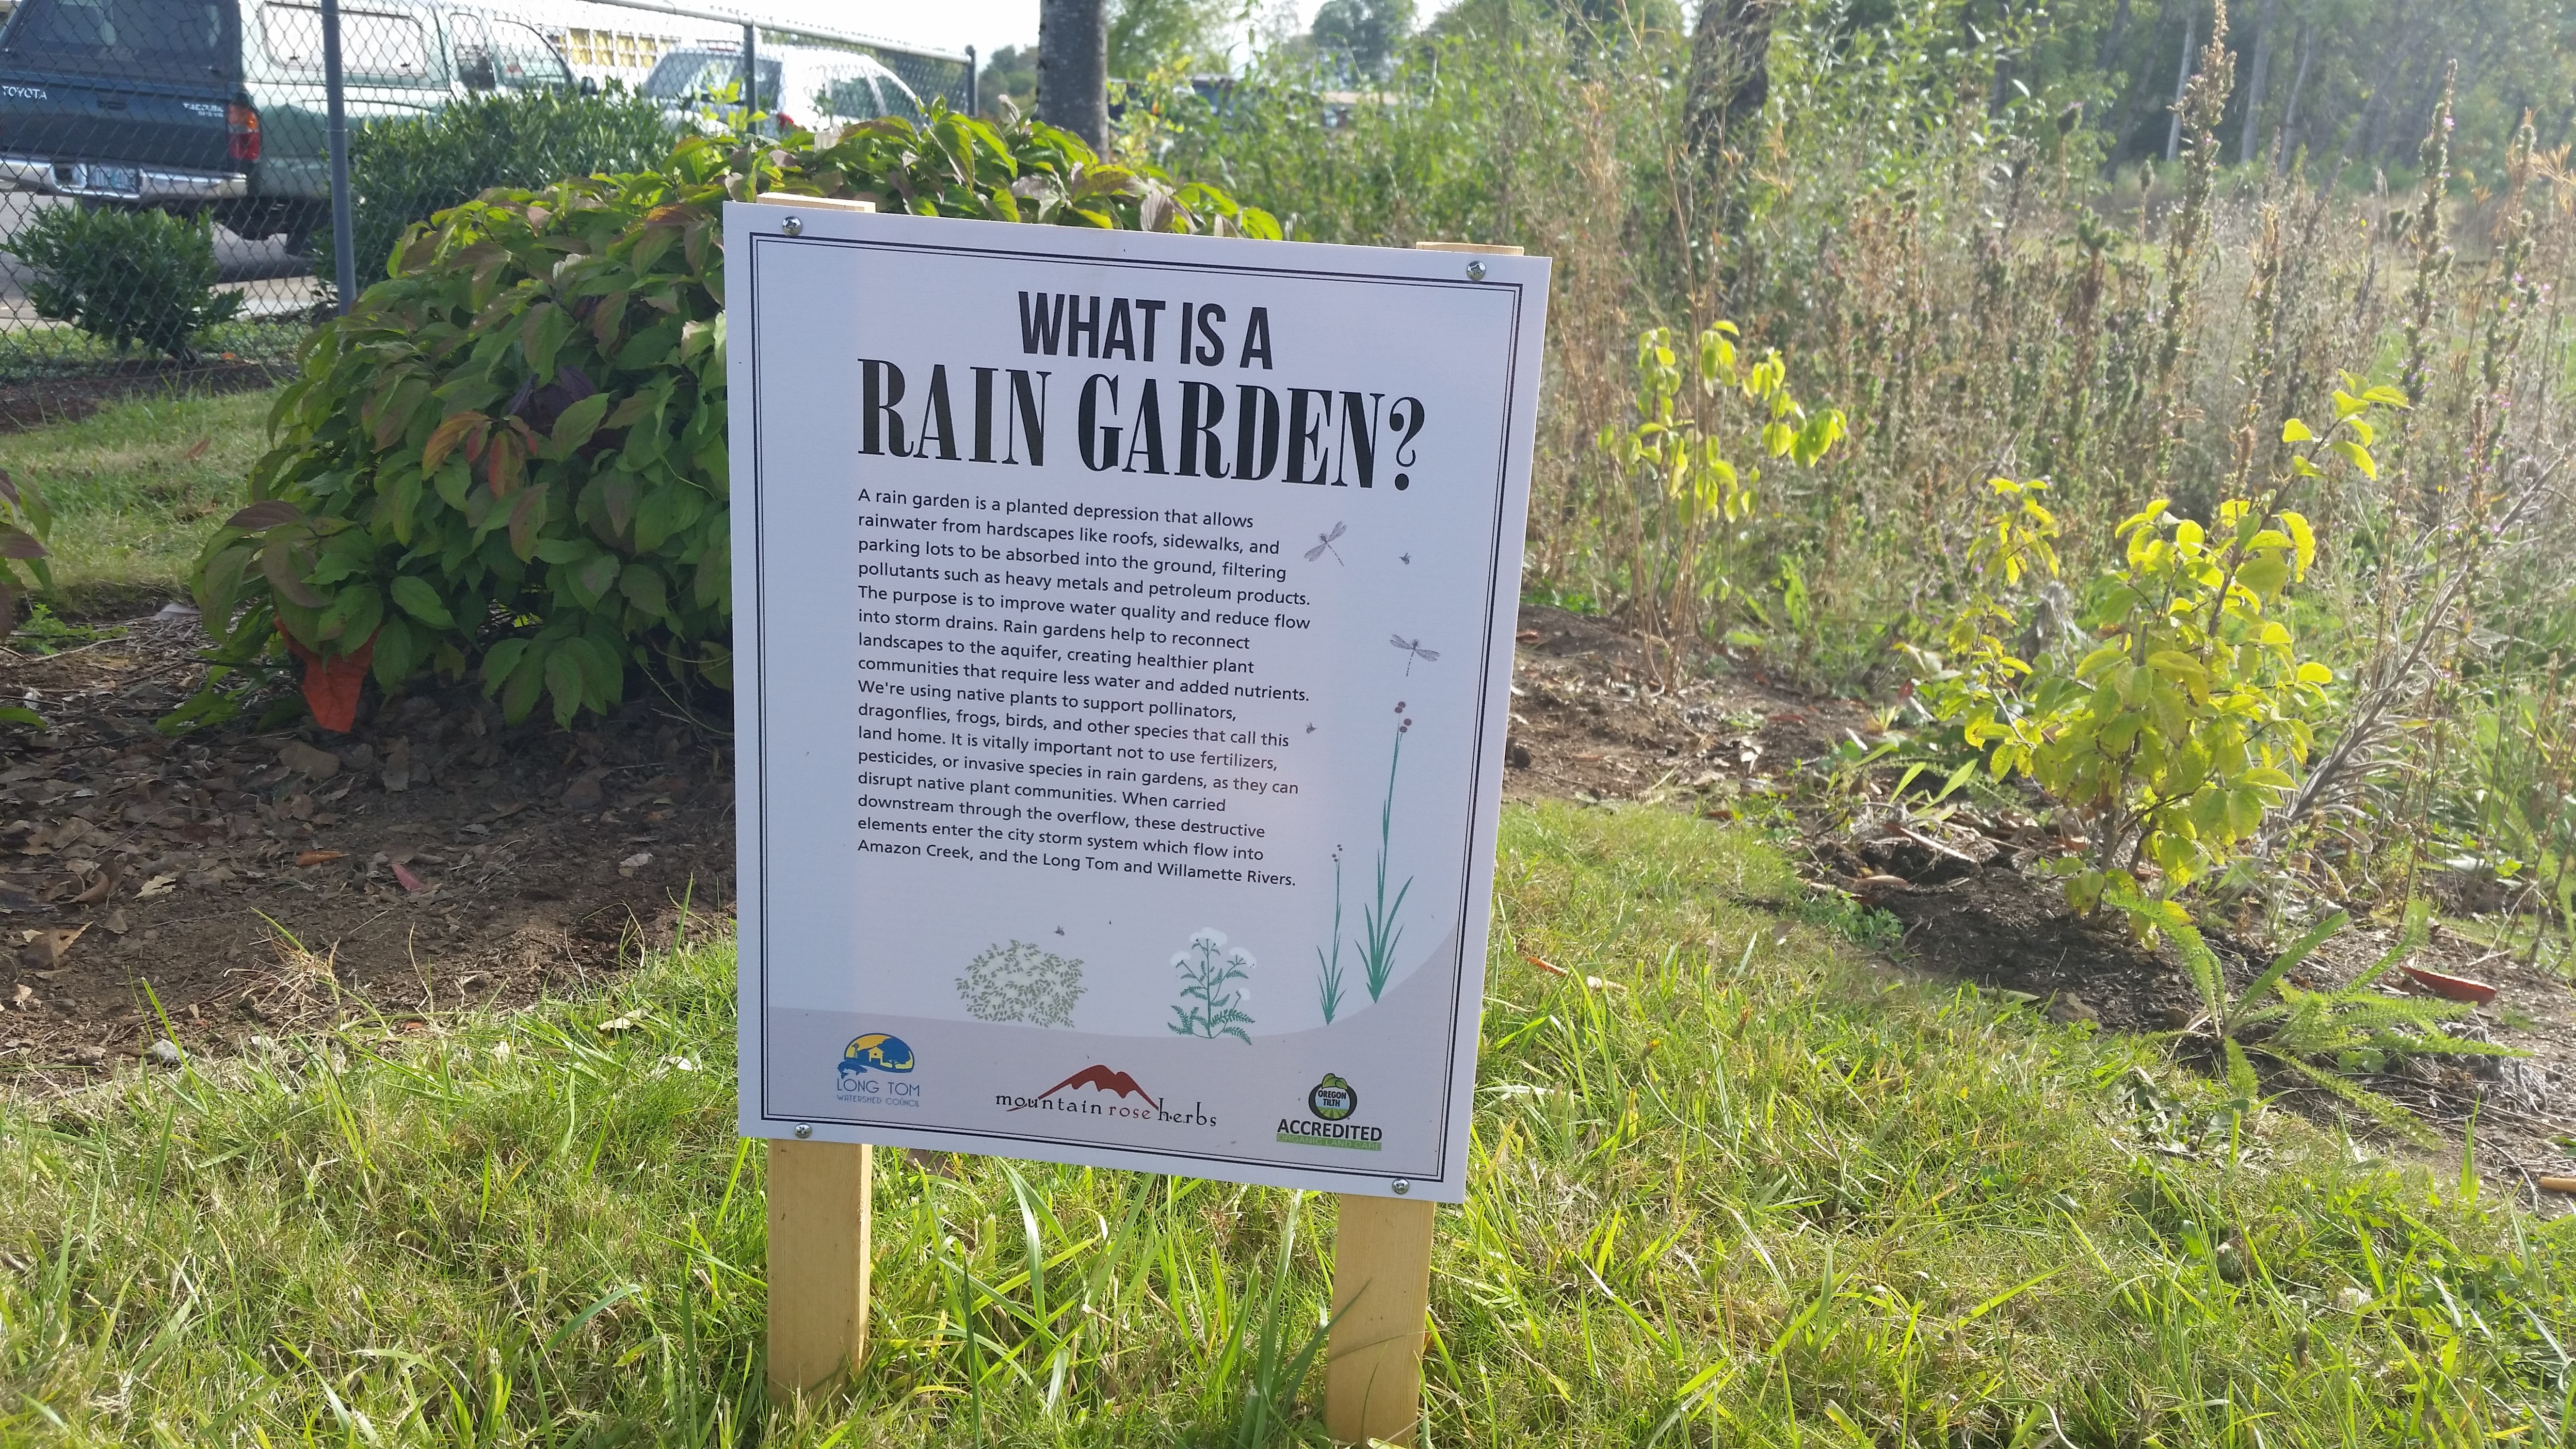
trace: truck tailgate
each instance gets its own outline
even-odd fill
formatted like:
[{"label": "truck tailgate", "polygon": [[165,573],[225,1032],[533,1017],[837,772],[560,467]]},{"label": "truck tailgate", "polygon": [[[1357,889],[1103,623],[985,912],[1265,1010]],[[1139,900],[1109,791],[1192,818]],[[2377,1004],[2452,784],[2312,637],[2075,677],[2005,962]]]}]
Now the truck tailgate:
[{"label": "truck tailgate", "polygon": [[[161,84],[105,82],[94,78],[69,79],[0,72],[0,155],[50,160],[60,166],[83,162],[95,168],[161,168],[205,172],[244,169],[231,156],[224,95],[201,88],[181,90]],[[131,187],[92,184],[91,189],[114,191]]]}]

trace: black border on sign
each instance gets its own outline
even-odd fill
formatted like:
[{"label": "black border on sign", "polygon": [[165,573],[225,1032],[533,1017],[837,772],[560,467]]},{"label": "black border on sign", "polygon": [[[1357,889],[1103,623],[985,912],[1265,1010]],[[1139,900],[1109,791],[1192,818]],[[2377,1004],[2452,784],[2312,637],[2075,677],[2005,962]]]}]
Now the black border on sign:
[{"label": "black border on sign", "polygon": [[1510,291],[1509,335],[1497,449],[1475,739],[1469,758],[1470,801],[1479,800],[1492,695],[1494,596],[1504,545],[1503,518],[1509,487],[1526,285],[1519,282],[1473,282],[1307,268],[1066,256],[1058,252],[896,241],[752,233],[749,260],[750,398],[731,400],[738,418],[750,403],[753,589],[760,602],[756,609],[754,691],[759,711],[759,880],[760,946],[754,966],[759,983],[760,1122],[810,1122],[993,1142],[1027,1142],[1072,1150],[1360,1178],[1447,1182],[1468,919],[1475,869],[1476,814],[1465,821],[1458,916],[1462,936],[1450,985],[1449,1021],[1436,1152],[1439,1170],[1428,1173],[1377,1165],[1365,1170],[1274,1159],[955,1127],[897,1124],[878,1118],[773,1115],[770,1107],[769,894],[769,730],[766,574],[761,565],[765,491],[758,272],[769,247],[829,247],[1014,260],[1096,268],[1172,271],[1488,292]]}]

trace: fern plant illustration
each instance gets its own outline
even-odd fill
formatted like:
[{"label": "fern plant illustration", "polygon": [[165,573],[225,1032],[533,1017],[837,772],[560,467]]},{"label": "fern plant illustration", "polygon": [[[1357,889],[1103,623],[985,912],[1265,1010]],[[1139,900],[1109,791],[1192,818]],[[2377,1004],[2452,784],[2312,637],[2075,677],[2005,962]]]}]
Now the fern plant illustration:
[{"label": "fern plant illustration", "polygon": [[1396,947],[1403,931],[1398,919],[1412,880],[1409,875],[1390,899],[1388,893],[1390,868],[1392,815],[1403,740],[1412,722],[1402,714],[1407,705],[1401,701],[1394,707],[1400,722],[1391,756],[1387,790],[1382,806],[1380,844],[1376,869],[1374,901],[1363,907],[1363,936],[1354,941],[1361,951],[1365,982],[1372,1001],[1379,999],[1391,975]]},{"label": "fern plant illustration", "polygon": [[1212,1039],[1229,1035],[1249,1044],[1248,1028],[1255,1020],[1243,1007],[1251,992],[1247,983],[1256,964],[1252,954],[1240,948],[1228,949],[1226,936],[1213,928],[1203,928],[1193,934],[1188,945],[1170,959],[1181,978],[1180,999],[1172,1006],[1176,1018],[1167,1025],[1174,1034]]},{"label": "fern plant illustration", "polygon": [[1081,960],[1069,959],[1030,943],[1015,940],[990,947],[973,959],[955,984],[970,1016],[983,1021],[1020,1021],[1039,1026],[1073,1026],[1072,1013],[1084,990]]},{"label": "fern plant illustration", "polygon": [[1341,853],[1337,846],[1334,856],[1335,902],[1333,923],[1330,933],[1330,953],[1323,947],[1316,947],[1319,969],[1318,987],[1320,1007],[1324,1021],[1329,1025],[1334,1019],[1344,994],[1343,976],[1340,960],[1342,941],[1343,902],[1342,895]]}]

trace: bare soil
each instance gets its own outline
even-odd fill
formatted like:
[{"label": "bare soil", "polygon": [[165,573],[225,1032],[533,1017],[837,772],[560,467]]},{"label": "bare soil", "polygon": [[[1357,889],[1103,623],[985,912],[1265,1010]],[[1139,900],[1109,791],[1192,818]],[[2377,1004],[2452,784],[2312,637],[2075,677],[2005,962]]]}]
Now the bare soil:
[{"label": "bare soil", "polygon": [[[0,651],[0,703],[26,703],[49,722],[45,733],[0,724],[0,1079],[69,1086],[122,1059],[239,1047],[299,1025],[370,1013],[401,1022],[467,1003],[515,1005],[580,987],[680,933],[729,932],[734,890],[731,752],[722,732],[670,700],[638,700],[577,733],[541,720],[510,728],[470,684],[367,703],[353,734],[325,736],[308,723],[261,733],[245,721],[166,740],[151,725],[197,686],[202,636],[193,617],[173,612],[81,649],[42,659]],[[1664,689],[1645,650],[1599,619],[1528,607],[1522,616],[1505,789],[1507,797],[1660,802],[1763,825],[1792,843],[1819,898],[1842,896],[1895,917],[1905,969],[2023,996],[2058,1019],[2129,1031],[2183,1031],[2199,1018],[2198,997],[2170,952],[2140,950],[2118,926],[2072,917],[2055,885],[2024,872],[2056,844],[2033,814],[1910,819],[1884,808],[1819,809],[1825,757],[1842,741],[1874,738],[1871,710],[1767,679],[1752,666]],[[2500,988],[2463,1031],[2532,1053],[2508,1064],[2462,1060],[2372,1082],[2456,1135],[2475,1109],[2481,1167],[2538,1203],[2537,1178],[2576,1171],[2576,989],[2443,928],[2413,962]],[[2294,980],[2311,988],[2348,981],[2387,949],[2392,926],[2358,926],[2313,957]],[[2240,984],[2262,965],[2257,954],[2220,931],[2211,937]],[[2321,1117],[2336,1109],[2312,1092],[2296,1100]]]},{"label": "bare soil", "polygon": [[197,686],[202,635],[192,615],[135,621],[116,638],[44,659],[0,654],[0,701],[25,704],[47,719],[46,733],[0,725],[0,1073],[63,1081],[168,1041],[185,1050],[231,1047],[296,1026],[368,1011],[398,1019],[473,1002],[512,1005],[573,988],[683,929],[729,929],[733,786],[724,742],[672,712],[637,702],[578,734],[535,723],[509,728],[471,686],[420,693],[369,710],[352,734],[326,737],[310,725],[262,734],[242,723],[166,740],[151,725]]},{"label": "bare soil", "polygon": [[142,394],[184,390],[208,393],[248,391],[275,386],[288,373],[266,364],[226,357],[187,362],[138,358],[77,376],[0,382],[0,432],[12,432],[85,419],[110,403]]}]

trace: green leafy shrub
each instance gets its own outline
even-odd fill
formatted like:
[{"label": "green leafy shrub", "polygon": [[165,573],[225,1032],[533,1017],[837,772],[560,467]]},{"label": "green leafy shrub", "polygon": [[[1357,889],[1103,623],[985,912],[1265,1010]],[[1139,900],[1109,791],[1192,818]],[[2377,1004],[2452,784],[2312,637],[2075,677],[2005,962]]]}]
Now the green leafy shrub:
[{"label": "green leafy shrub", "polygon": [[38,270],[27,295],[41,317],[64,321],[127,352],[138,342],[181,360],[193,360],[195,334],[237,316],[243,302],[239,294],[215,291],[218,279],[210,221],[203,216],[181,217],[162,210],[91,209],[68,205],[45,208],[1,248]]},{"label": "green leafy shrub", "polygon": [[[5,640],[17,626],[19,597],[51,586],[46,538],[50,530],[51,511],[31,485],[19,485],[4,471],[0,471],[0,640]],[[0,720],[12,717],[11,709],[0,706]]]},{"label": "green leafy shrub", "polygon": [[[1271,219],[1203,186],[1170,187],[1156,174],[1100,162],[1071,134],[1028,123],[1000,129],[938,109],[922,124],[878,119],[818,150],[806,134],[750,149],[692,136],[655,170],[561,181],[541,192],[494,191],[408,233],[386,279],[305,344],[300,376],[281,390],[270,421],[276,445],[252,470],[250,504],[216,532],[200,557],[193,589],[226,667],[284,650],[279,629],[328,659],[367,652],[378,685],[389,690],[429,668],[460,678],[473,660],[514,721],[548,698],[559,722],[620,700],[630,667],[646,666],[672,682],[730,686],[730,597],[720,204],[773,190],[867,199],[920,214],[1090,226],[1277,235]],[[172,723],[214,719],[234,707],[217,677]]]},{"label": "green leafy shrub", "polygon": [[[597,96],[555,91],[501,92],[453,102],[428,115],[375,122],[352,133],[350,153],[356,262],[362,279],[380,276],[407,228],[496,187],[538,188],[567,177],[644,170],[666,155],[674,136],[663,108],[641,95],[614,90]],[[331,248],[315,247],[317,276],[332,278]]]},{"label": "green leafy shrub", "polygon": [[2000,636],[2019,612],[2002,601],[2026,578],[2057,573],[2054,519],[2037,500],[2045,484],[1991,480],[2007,507],[1990,519],[1970,555],[1980,586],[1948,634],[1949,660],[1923,653],[1922,699],[1937,718],[1960,723],[1965,744],[1984,755],[1992,777],[2027,776],[2082,821],[2085,857],[2061,863],[2071,906],[2089,913],[2110,893],[2135,895],[2142,865],[2162,872],[2165,895],[2225,862],[2297,785],[2332,671],[2300,656],[2284,615],[2286,591],[2313,563],[2317,544],[2307,519],[2282,505],[2294,485],[2324,472],[2317,458],[2337,459],[2373,475],[2371,408],[2403,397],[2382,388],[2336,394],[2337,421],[2322,439],[2295,417],[2283,429],[2291,467],[2261,504],[2240,498],[2219,502],[2210,525],[2174,515],[2160,497],[2116,527],[2122,562],[2102,578],[2089,619],[2095,646],[2070,666],[2040,649],[2038,664],[2019,658]]}]

